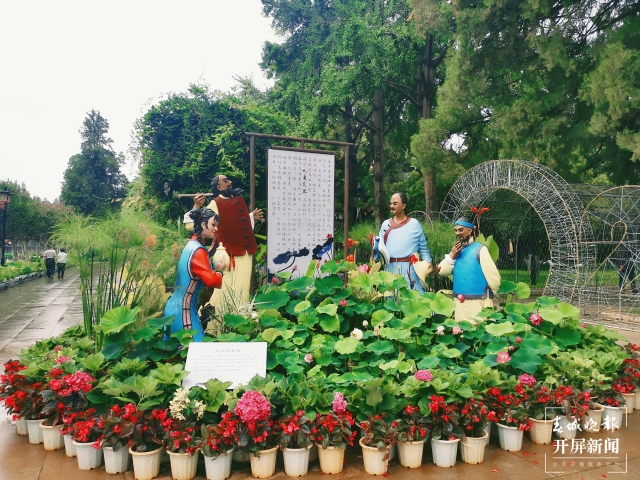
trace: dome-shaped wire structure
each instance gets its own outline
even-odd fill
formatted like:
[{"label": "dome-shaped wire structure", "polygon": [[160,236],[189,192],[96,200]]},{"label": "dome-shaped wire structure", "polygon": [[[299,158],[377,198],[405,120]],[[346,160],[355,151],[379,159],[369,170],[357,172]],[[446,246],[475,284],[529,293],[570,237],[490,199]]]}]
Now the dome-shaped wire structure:
[{"label": "dome-shaped wire structure", "polygon": [[[480,230],[485,235],[492,234],[501,248],[498,266],[504,278],[515,270],[514,281],[525,280],[535,288],[536,277],[544,279],[545,287],[541,294],[554,296],[579,306],[583,317],[595,322],[640,330],[640,186],[611,187],[585,184],[572,185],[548,168],[530,161],[508,160],[497,160],[483,163],[465,172],[450,190],[443,204],[441,214],[451,222],[461,215],[468,215],[472,206],[489,207],[489,212],[482,216]],[[546,271],[538,271],[537,263],[548,264],[548,274],[545,279]],[[529,275],[518,275],[524,261]]]},{"label": "dome-shaped wire structure", "polygon": [[592,264],[595,259],[591,257],[589,249],[580,251],[580,238],[591,238],[590,223],[584,223],[585,232],[579,232],[580,219],[584,209],[582,202],[569,183],[548,168],[530,161],[508,160],[497,160],[485,162],[465,172],[449,191],[442,208],[442,213],[452,221],[458,216],[469,211],[472,206],[484,206],[490,198],[500,190],[511,191],[524,199],[542,221],[542,227],[546,232],[550,257],[548,261],[549,271],[544,294],[555,296],[564,301],[572,301],[577,294],[577,288],[580,283],[580,267]]},{"label": "dome-shaped wire structure", "polygon": [[584,316],[602,323],[640,327],[640,186],[621,186],[598,190],[592,187],[591,194],[580,220],[582,229],[587,225],[592,234],[591,238],[581,238],[582,248],[593,250],[596,261],[592,269],[584,270],[581,275],[582,281],[580,288],[580,307]]}]

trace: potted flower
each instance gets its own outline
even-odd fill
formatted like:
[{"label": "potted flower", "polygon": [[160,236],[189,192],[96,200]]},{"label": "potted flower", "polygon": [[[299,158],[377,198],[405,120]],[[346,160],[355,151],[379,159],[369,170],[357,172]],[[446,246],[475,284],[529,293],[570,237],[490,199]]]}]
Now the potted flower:
[{"label": "potted flower", "polygon": [[438,466],[443,467],[450,467],[455,465],[459,440],[463,436],[463,432],[459,425],[459,413],[455,404],[445,402],[444,396],[432,395],[430,397],[428,423],[431,430],[431,446],[434,463]]},{"label": "potted flower", "polygon": [[332,405],[332,409],[329,413],[318,415],[314,421],[311,431],[312,440],[315,441],[318,447],[320,467],[321,471],[326,474],[334,474],[339,473],[343,470],[344,454],[347,444],[352,446],[357,432],[351,428],[356,424],[352,415],[347,409],[347,403],[342,393],[336,391]]},{"label": "potted flower", "polygon": [[89,470],[100,467],[102,460],[101,438],[104,426],[104,419],[93,414],[87,414],[85,411],[85,415],[77,415],[72,426],[72,437],[76,452],[79,470]]},{"label": "potted flower", "polygon": [[275,464],[278,447],[278,434],[275,423],[271,418],[271,405],[265,396],[256,390],[250,390],[245,392],[236,404],[234,412],[240,420],[237,429],[237,445],[241,450],[249,453],[252,475],[257,478],[269,478],[275,471]]},{"label": "potted flower", "polygon": [[12,399],[13,404],[9,398],[5,402],[9,407],[13,407],[12,411],[21,413],[19,414],[26,421],[29,439],[29,443],[34,444],[39,444],[44,442],[43,432],[39,425],[43,419],[42,410],[44,403],[41,393],[45,389],[45,384],[40,381],[28,383],[23,388],[15,392]]},{"label": "potted flower", "polygon": [[[16,422],[16,426],[18,435],[27,435],[27,426],[24,418],[20,416],[20,413],[15,402],[19,402],[19,396],[24,396],[24,390],[27,384],[27,377],[18,373],[18,372],[27,368],[18,361],[10,360],[4,364],[5,373],[0,376],[0,403],[4,402],[9,414],[12,414],[12,420]],[[21,392],[18,397],[15,396],[19,392]]]},{"label": "potted flower", "polygon": [[105,416],[103,432],[101,438],[101,444],[104,453],[105,469],[108,474],[115,474],[127,471],[131,463],[131,455],[129,452],[129,440],[132,439],[135,428],[142,413],[131,403],[123,407],[116,405],[111,407]]},{"label": "potted flower", "polygon": [[420,468],[422,461],[422,456],[425,442],[429,435],[430,429],[428,423],[428,419],[421,415],[419,407],[409,405],[404,408],[398,421],[396,430],[399,459],[402,466],[409,468]]},{"label": "potted flower", "polygon": [[150,480],[158,475],[160,466],[160,459],[162,448],[164,444],[163,440],[165,429],[171,425],[171,420],[168,415],[168,409],[155,409],[150,412],[141,412],[137,422],[134,428],[133,436],[129,439],[129,451],[132,456],[135,478],[138,480]]},{"label": "potted flower", "polygon": [[63,425],[59,433],[63,436],[64,441],[66,456],[71,457],[77,457],[77,452],[72,435],[73,433],[73,427],[76,419],[82,420],[90,417],[96,414],[96,408],[88,408],[87,410],[68,413],[64,414],[62,419]]},{"label": "potted flower", "polygon": [[585,414],[589,410],[590,398],[590,391],[578,391],[572,387],[560,385],[553,392],[556,404],[562,409],[562,415],[556,415],[554,421],[553,432],[561,438],[571,439],[575,437],[578,430],[581,430],[580,425]]},{"label": "potted flower", "polygon": [[194,422],[190,422],[187,420],[177,420],[173,419],[168,424],[164,436],[166,449],[170,457],[172,476],[174,480],[191,480],[195,475],[197,466],[198,452],[198,448],[200,444],[200,428],[196,426]]},{"label": "potted flower", "polygon": [[171,418],[166,420],[165,439],[166,448],[170,458],[172,475],[175,480],[189,480],[194,477],[196,472],[200,440],[200,426],[195,423],[202,419],[207,406],[200,400],[190,398],[190,391],[184,388],[178,388],[170,402],[169,410]]},{"label": "potted flower", "polygon": [[536,444],[550,444],[552,439],[554,419],[557,413],[555,402],[555,398],[546,386],[536,387],[532,385],[528,405],[528,411],[529,417],[532,423],[529,433],[532,442]]},{"label": "potted flower", "polygon": [[283,452],[285,472],[288,476],[295,477],[305,476],[308,470],[309,456],[309,450],[312,444],[310,437],[311,436],[310,425],[311,423],[303,410],[299,410],[293,414],[287,414],[280,418],[277,424],[277,429],[279,432],[278,444]]},{"label": "potted flower", "polygon": [[[625,374],[629,376],[630,380],[634,387],[635,394],[634,407],[635,410],[640,410],[640,358],[634,356],[633,358],[627,359],[624,360],[624,370]],[[629,345],[629,350],[631,354],[634,354],[633,345]]]},{"label": "potted flower", "polygon": [[612,388],[622,396],[624,400],[624,404],[626,408],[626,414],[633,414],[636,394],[635,393],[636,387],[633,380],[632,373],[632,369],[628,368],[625,368],[625,373],[613,381]]},{"label": "potted flower", "polygon": [[[97,379],[85,372],[79,371],[66,375],[63,369],[54,367],[48,373],[49,380],[41,394],[44,403],[41,414],[45,418],[40,425],[43,435],[45,450],[56,450],[64,447],[64,437],[59,433],[63,425],[62,418],[66,414],[87,409],[89,402],[86,394],[91,391],[92,385]],[[57,357],[63,360],[67,357]]]},{"label": "potted flower", "polygon": [[461,440],[461,457],[464,462],[470,464],[478,464],[484,462],[485,440],[488,435],[484,428],[489,424],[488,417],[490,413],[482,401],[471,398],[463,404],[459,405],[458,409],[459,413],[459,425],[464,433]]},{"label": "potted flower", "polygon": [[517,384],[516,391],[518,395],[511,393],[502,393],[498,396],[498,400],[504,407],[500,413],[498,424],[498,430],[501,449],[514,452],[521,451],[524,432],[530,429],[531,423],[527,409],[524,403],[524,395],[519,394],[521,391]]},{"label": "potted flower", "polygon": [[235,445],[235,441],[237,434],[237,426],[240,421],[238,417],[228,411],[223,414],[220,422],[216,425],[202,425],[201,430],[202,441],[200,447],[205,459],[205,463],[206,475],[208,480],[224,480],[229,477],[231,472],[232,454]]},{"label": "potted flower", "polygon": [[365,471],[371,475],[383,475],[387,473],[389,459],[390,457],[389,451],[391,447],[396,441],[396,434],[397,422],[390,420],[388,414],[384,413],[370,416],[368,420],[360,422],[359,425],[362,431],[362,437],[359,443],[363,450],[363,458]]}]

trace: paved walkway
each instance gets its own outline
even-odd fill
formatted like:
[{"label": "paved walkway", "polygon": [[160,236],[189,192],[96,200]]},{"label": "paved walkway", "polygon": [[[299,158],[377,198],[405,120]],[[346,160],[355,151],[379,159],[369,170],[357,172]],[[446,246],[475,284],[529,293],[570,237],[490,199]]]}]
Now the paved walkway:
[{"label": "paved walkway", "polygon": [[[459,461],[452,469],[437,468],[432,462],[429,448],[425,448],[424,464],[420,469],[410,470],[403,468],[394,459],[389,470],[389,476],[396,479],[483,480],[514,479],[524,477],[528,480],[560,478],[570,480],[599,480],[603,478],[625,480],[640,480],[640,410],[627,417],[628,425],[615,433],[603,432],[583,437],[603,442],[607,438],[618,439],[618,452],[595,455],[570,453],[566,451],[564,455],[554,454],[555,447],[535,445],[525,438],[522,451],[513,453],[499,449],[497,435],[493,435],[485,456],[485,462],[480,465],[466,465]],[[77,271],[72,269],[64,280],[40,278],[0,292],[0,359],[2,363],[15,356],[19,350],[39,339],[59,334],[67,328],[82,321],[82,308]],[[135,480],[132,471],[116,475],[107,475],[103,467],[92,471],[79,471],[76,459],[66,457],[63,451],[46,452],[41,445],[29,445],[27,437],[20,437],[4,412],[0,411],[0,480]],[[357,480],[372,479],[363,470],[359,449],[348,450],[345,471],[335,477]],[[252,478],[247,464],[233,464],[231,480],[247,480]],[[318,463],[314,462],[305,478],[309,480],[327,479],[319,470]],[[163,463],[159,479],[171,480],[169,463]],[[639,332],[620,332],[636,343],[640,343]],[[196,479],[206,479],[203,462],[201,458]],[[286,478],[280,459],[274,478]]]}]

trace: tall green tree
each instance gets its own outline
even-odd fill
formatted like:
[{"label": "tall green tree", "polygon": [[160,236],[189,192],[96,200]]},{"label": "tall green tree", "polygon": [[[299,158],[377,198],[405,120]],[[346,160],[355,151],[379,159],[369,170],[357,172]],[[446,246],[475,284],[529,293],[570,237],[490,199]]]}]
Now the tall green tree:
[{"label": "tall green tree", "polygon": [[61,199],[65,204],[84,214],[101,214],[118,209],[125,194],[128,182],[126,177],[119,169],[124,163],[124,155],[115,153],[112,147],[113,141],[108,136],[109,122],[97,111],[91,110],[84,119],[82,127],[79,131],[82,139],[81,146],[81,153],[73,156],[69,159],[68,166],[65,172],[62,186]]},{"label": "tall green tree", "polygon": [[[640,178],[635,165],[639,127],[637,111],[639,3],[626,0],[599,2],[582,0],[530,2],[526,0],[486,1],[480,3],[463,0],[452,3],[456,25],[456,49],[450,49],[445,62],[446,80],[437,92],[435,117],[421,122],[420,133],[412,141],[412,151],[417,155],[449,159],[444,165],[453,164],[465,168],[492,158],[519,158],[544,163],[571,181],[637,182]],[[428,10],[434,6],[427,0],[414,0]]]},{"label": "tall green tree", "polygon": [[[158,220],[181,217],[191,204],[178,202],[173,193],[209,192],[211,178],[220,173],[231,176],[235,181],[235,186],[243,185],[248,188],[250,163],[249,139],[243,134],[248,131],[287,134],[292,128],[290,119],[265,103],[263,94],[247,79],[239,79],[239,85],[232,94],[210,91],[208,87],[200,85],[191,85],[187,92],[171,94],[150,108],[136,124],[136,145],[140,158],[142,185],[137,185],[137,193]],[[258,139],[256,143],[256,170],[257,183],[256,195],[261,205],[266,199],[266,157],[267,141]]]}]

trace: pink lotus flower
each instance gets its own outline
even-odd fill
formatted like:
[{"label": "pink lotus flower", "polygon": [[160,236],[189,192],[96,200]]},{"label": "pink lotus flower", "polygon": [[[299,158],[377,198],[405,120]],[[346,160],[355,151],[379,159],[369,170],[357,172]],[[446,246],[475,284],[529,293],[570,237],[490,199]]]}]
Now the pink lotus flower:
[{"label": "pink lotus flower", "polygon": [[523,374],[518,377],[518,382],[523,385],[531,386],[535,385],[538,381],[531,375],[527,374]]},{"label": "pink lotus flower", "polygon": [[587,328],[587,324],[583,322],[582,324],[581,322],[581,327],[583,328]]},{"label": "pink lotus flower", "polygon": [[532,315],[531,313],[529,320],[532,325],[537,326],[541,325],[543,322],[543,318],[537,313],[533,313]]},{"label": "pink lotus flower", "polygon": [[518,344],[522,343],[522,338],[519,336],[517,336],[515,340],[516,343]]},{"label": "pink lotus flower", "polygon": [[500,364],[505,364],[511,360],[511,358],[508,353],[504,351],[500,351],[497,355],[496,361]]},{"label": "pink lotus flower", "polygon": [[462,332],[461,328],[456,326],[452,328],[452,332],[454,335],[458,335],[458,334],[462,333]]},{"label": "pink lotus flower", "polygon": [[414,376],[417,380],[424,381],[429,381],[433,380],[433,376],[429,370],[418,370],[414,375]]},{"label": "pink lotus flower", "polygon": [[371,268],[367,265],[369,264],[363,264],[359,266],[358,270],[362,273],[369,273],[370,269]]},{"label": "pink lotus flower", "polygon": [[508,346],[508,351],[513,351],[515,347],[513,345],[509,345],[511,346]]},{"label": "pink lotus flower", "polygon": [[345,399],[344,400],[344,395],[340,392],[336,392],[334,395],[334,399],[332,403],[332,409],[335,413],[340,414],[345,412],[346,411],[347,403]]},{"label": "pink lotus flower", "polygon": [[457,298],[460,303],[464,303],[465,299],[465,296],[463,294],[459,294],[457,297]]},{"label": "pink lotus flower", "polygon": [[344,299],[343,298],[340,302],[340,306],[343,307],[343,308],[347,306],[347,301]]},{"label": "pink lotus flower", "polygon": [[304,361],[309,364],[313,362],[313,355],[311,353],[307,353],[304,358]]}]

